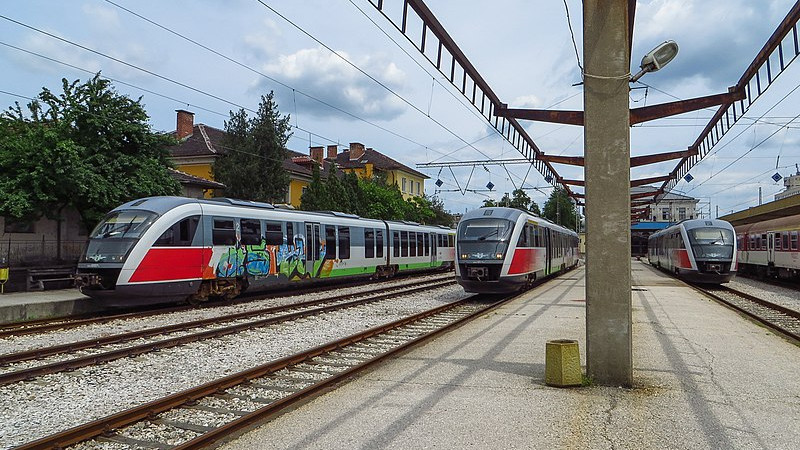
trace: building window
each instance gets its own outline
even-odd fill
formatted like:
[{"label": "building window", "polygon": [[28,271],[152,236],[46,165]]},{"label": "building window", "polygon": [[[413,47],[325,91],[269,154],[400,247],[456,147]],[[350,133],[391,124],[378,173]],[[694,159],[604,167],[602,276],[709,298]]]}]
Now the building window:
[{"label": "building window", "polygon": [[679,220],[685,220],[686,218],[686,208],[684,207],[680,207],[679,210]]},{"label": "building window", "polygon": [[404,176],[402,179],[402,192],[406,192],[406,179]]},{"label": "building window", "polygon": [[662,208],[662,220],[666,221],[670,221],[670,209],[668,208]]}]

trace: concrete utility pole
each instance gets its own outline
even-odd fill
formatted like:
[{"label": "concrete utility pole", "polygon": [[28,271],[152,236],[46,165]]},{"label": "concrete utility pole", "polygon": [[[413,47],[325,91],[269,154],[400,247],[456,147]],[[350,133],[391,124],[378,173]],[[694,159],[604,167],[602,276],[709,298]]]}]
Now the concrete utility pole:
[{"label": "concrete utility pole", "polygon": [[585,178],[587,235],[586,240],[586,301],[587,375],[600,385],[632,386],[631,275],[630,198],[630,122],[629,99],[630,60],[628,17],[628,0],[583,0],[583,17],[585,137]]}]

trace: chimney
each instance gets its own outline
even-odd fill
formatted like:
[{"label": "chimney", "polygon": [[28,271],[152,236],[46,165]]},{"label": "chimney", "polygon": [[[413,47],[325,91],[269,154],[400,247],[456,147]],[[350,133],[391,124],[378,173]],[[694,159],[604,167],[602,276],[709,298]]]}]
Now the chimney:
[{"label": "chimney", "polygon": [[176,137],[179,141],[184,138],[193,134],[193,119],[194,113],[184,110],[176,110],[177,114],[177,120]]},{"label": "chimney", "polygon": [[355,142],[352,143],[350,143],[349,151],[350,155],[349,154],[350,160],[356,160],[362,157],[365,152],[365,148],[363,144]]},{"label": "chimney", "polygon": [[315,147],[310,147],[310,155],[311,159],[315,161],[319,164],[321,165],[323,161],[323,152],[324,148],[321,146],[317,146]]},{"label": "chimney", "polygon": [[328,145],[327,148],[327,158],[335,160],[337,158],[338,150],[338,146],[336,145]]}]

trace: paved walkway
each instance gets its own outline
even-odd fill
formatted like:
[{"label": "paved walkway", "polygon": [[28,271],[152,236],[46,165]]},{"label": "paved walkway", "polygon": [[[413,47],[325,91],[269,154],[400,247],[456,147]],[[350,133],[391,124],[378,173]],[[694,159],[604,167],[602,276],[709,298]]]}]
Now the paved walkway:
[{"label": "paved walkway", "polygon": [[419,448],[530,449],[762,449],[795,449],[800,447],[800,348],[640,262],[633,261],[634,389],[595,386],[567,389],[550,388],[544,384],[545,342],[555,338],[579,339],[583,364],[585,360],[584,272],[581,268],[527,293],[523,297],[416,350],[410,352],[222,446],[225,450],[263,448],[290,449],[415,449]]}]

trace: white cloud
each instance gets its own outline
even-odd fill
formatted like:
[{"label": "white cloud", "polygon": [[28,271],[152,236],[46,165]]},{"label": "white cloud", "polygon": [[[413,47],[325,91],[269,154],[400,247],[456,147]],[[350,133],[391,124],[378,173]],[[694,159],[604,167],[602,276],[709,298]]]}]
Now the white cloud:
[{"label": "white cloud", "polygon": [[83,5],[82,10],[87,17],[91,26],[101,30],[118,30],[120,26],[120,19],[116,10],[101,5],[88,3]]},{"label": "white cloud", "polygon": [[[322,48],[300,50],[290,55],[283,55],[263,67],[264,72],[292,86],[296,86],[306,93],[344,110],[366,118],[377,119],[391,119],[397,117],[404,111],[403,102],[387,90],[368,78],[339,57]],[[380,55],[369,55],[356,58],[344,52],[339,52],[342,56],[396,92],[401,88],[405,79],[405,74],[392,62]],[[276,96],[284,98],[284,103],[297,102],[299,114],[308,113],[315,116],[341,115],[342,114],[320,103],[299,95],[294,98],[286,98],[292,91],[276,92]]]}]

